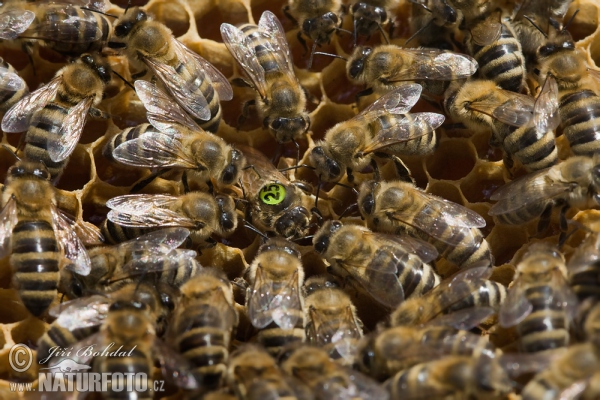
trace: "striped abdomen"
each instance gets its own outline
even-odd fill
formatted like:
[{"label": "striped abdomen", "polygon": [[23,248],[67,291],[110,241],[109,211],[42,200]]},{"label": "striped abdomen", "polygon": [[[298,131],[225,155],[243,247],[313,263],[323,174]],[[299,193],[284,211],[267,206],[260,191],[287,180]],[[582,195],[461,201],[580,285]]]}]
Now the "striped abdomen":
[{"label": "striped abdomen", "polygon": [[[417,128],[417,124],[410,123],[409,126],[411,130],[409,137],[415,137],[415,139],[385,147],[381,151],[388,154],[399,155],[425,155],[430,154],[437,148],[437,138],[434,130],[432,129],[427,133],[423,135]],[[399,120],[406,119],[410,122],[416,118],[412,114],[398,115],[386,114],[376,119],[378,120],[371,124],[375,129],[382,130],[396,125]]]},{"label": "striped abdomen", "polygon": [[518,193],[524,197],[522,198],[513,200],[503,199],[503,202],[511,202],[519,203],[519,206],[512,206],[513,210],[507,213],[496,216],[500,223],[514,225],[519,225],[530,221],[542,215],[547,208],[548,207],[553,205],[553,201],[545,199],[541,201],[528,201],[525,197],[528,193]]},{"label": "striped abdomen", "polygon": [[109,244],[118,244],[130,240],[135,239],[153,230],[156,230],[156,228],[140,228],[126,227],[119,225],[115,224],[108,219],[103,222],[101,228],[101,232],[105,239],[105,242]]},{"label": "striped abdomen", "polygon": [[[558,157],[555,142],[555,136],[552,130],[542,133],[537,130],[531,123],[521,127],[514,127],[494,120],[493,129],[495,135],[498,141],[503,144],[504,151],[520,162],[526,169],[529,172],[535,171],[553,166],[558,162]],[[507,165],[508,169],[513,166]]]},{"label": "striped abdomen", "polygon": [[526,291],[526,296],[533,307],[531,312],[524,320],[517,324],[516,329],[520,339],[520,346],[522,351],[527,352],[535,352],[563,347],[567,346],[569,342],[569,330],[566,312],[562,306],[557,306],[550,300],[553,296],[554,289],[546,285],[530,286]]},{"label": "striped abdomen", "polygon": [[124,142],[136,139],[146,132],[158,132],[158,130],[151,125],[147,123],[143,123],[135,127],[128,128],[119,133],[111,138],[106,144],[103,149],[102,153],[104,157],[112,161],[115,161],[113,157],[113,152],[115,148],[116,148]]},{"label": "striped abdomen", "polygon": [[58,141],[61,136],[60,131],[63,121],[67,116],[70,109],[54,102],[46,104],[42,109],[35,112],[33,115],[30,126],[25,135],[25,146],[23,152],[26,159],[42,162],[47,168],[51,175],[51,180],[55,182],[59,179],[69,159],[59,162],[52,161],[48,152],[48,141]]},{"label": "striped abdomen", "polygon": [[231,330],[227,331],[223,327],[225,323],[219,309],[209,304],[190,303],[178,316],[175,327],[176,345],[178,352],[186,358],[194,368],[194,371],[200,379],[201,387],[208,389],[213,389],[219,386],[226,371],[229,353]]},{"label": "striped abdomen", "polygon": [[472,39],[468,43],[469,51],[479,64],[478,74],[483,78],[493,80],[497,85],[503,89],[519,93],[525,88],[526,71],[525,62],[520,43],[512,29],[506,23],[502,23],[500,37],[494,43],[484,46],[476,45]]},{"label": "striped abdomen", "polygon": [[569,283],[572,289],[575,293],[580,301],[582,301],[589,297],[600,297],[600,262],[587,264],[585,267],[579,267],[577,272],[569,274]]},{"label": "striped abdomen", "polygon": [[99,330],[99,326],[81,328],[72,330],[62,327],[55,322],[50,325],[48,331],[38,340],[37,356],[38,364],[44,361],[44,365],[50,361],[56,361],[51,358],[48,360],[44,360],[47,358],[51,355],[50,349],[57,346],[63,349],[71,347],[80,341],[90,336]]},{"label": "striped abdomen", "polygon": [[245,24],[239,28],[249,39],[255,51],[256,56],[267,77],[270,74],[281,74],[277,60],[268,47],[265,47],[263,43],[268,40],[266,36],[258,30],[257,25]]},{"label": "striped abdomen", "polygon": [[448,312],[454,312],[463,309],[467,309],[475,307],[490,307],[498,310],[500,306],[506,297],[507,293],[507,290],[505,286],[499,283],[489,280],[485,280],[481,286],[474,288],[470,295],[448,308]]},{"label": "striped abdomen", "polygon": [[[3,113],[9,109],[26,95],[30,92],[26,86],[18,91],[14,91],[4,90],[0,89],[0,112]],[[18,73],[9,63],[5,62],[0,58],[0,67],[7,68],[8,72],[18,74]]]},{"label": "striped abdomen", "polygon": [[[95,372],[112,374],[111,380],[108,384],[108,389],[104,396],[107,399],[147,399],[149,400],[153,398],[152,359],[137,346],[130,344],[116,343],[113,347],[114,351],[124,344],[120,352],[127,352],[128,356],[119,355],[94,358],[94,368]],[[131,380],[133,389],[137,388],[147,388],[147,390],[133,393],[126,390],[127,386],[127,379]],[[139,382],[139,379],[143,379],[143,375],[147,378],[147,383]],[[113,385],[117,385],[121,390],[112,390]],[[120,376],[122,380],[118,384],[114,381]],[[132,378],[128,378],[126,374],[134,374]]]},{"label": "striped abdomen", "polygon": [[54,229],[50,223],[42,220],[36,221],[19,221],[12,231],[12,253],[10,257],[10,263],[13,269],[13,280],[18,288],[21,299],[27,309],[35,316],[39,316],[45,312],[57,296],[57,288],[60,280],[59,269],[61,255]]},{"label": "striped abdomen", "polygon": [[[39,36],[43,38],[47,38],[52,39],[45,41],[45,46],[50,48],[62,54],[73,56],[79,56],[83,53],[97,51],[101,50],[105,43],[106,43],[111,32],[112,22],[105,16],[97,12],[86,10],[76,6],[64,5],[49,5],[41,18],[52,27],[47,33],[44,29],[40,29]],[[68,18],[75,18],[81,21],[76,24],[65,22]],[[102,32],[100,37],[96,39],[98,28]]]},{"label": "striped abdomen", "polygon": [[582,90],[573,92],[561,96],[559,104],[559,111],[563,132],[569,143],[573,154],[591,156],[600,150],[600,97],[590,90]]}]

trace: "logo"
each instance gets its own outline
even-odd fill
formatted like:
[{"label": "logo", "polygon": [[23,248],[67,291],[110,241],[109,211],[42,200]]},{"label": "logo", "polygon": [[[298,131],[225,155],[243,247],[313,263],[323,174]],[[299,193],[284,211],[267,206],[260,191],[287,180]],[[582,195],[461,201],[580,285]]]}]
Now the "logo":
[{"label": "logo", "polygon": [[9,354],[9,363],[11,368],[16,372],[21,373],[26,371],[32,366],[33,362],[33,353],[29,347],[24,344],[20,343],[11,347]]},{"label": "logo", "polygon": [[40,368],[40,370],[56,370],[65,373],[81,371],[91,369],[91,367],[85,364],[80,364],[70,359],[64,359],[59,362],[51,367],[47,368]]}]

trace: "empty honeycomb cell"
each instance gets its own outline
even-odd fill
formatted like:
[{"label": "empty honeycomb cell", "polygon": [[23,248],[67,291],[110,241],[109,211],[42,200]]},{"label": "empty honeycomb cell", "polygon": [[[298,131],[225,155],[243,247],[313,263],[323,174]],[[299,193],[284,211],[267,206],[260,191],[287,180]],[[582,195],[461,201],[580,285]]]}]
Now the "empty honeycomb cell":
[{"label": "empty honeycomb cell", "polygon": [[436,181],[431,183],[430,184],[427,189],[427,192],[451,201],[455,203],[460,205],[464,205],[464,201],[460,191],[456,185],[452,183]]},{"label": "empty honeycomb cell", "polygon": [[478,158],[482,160],[493,161],[498,161],[502,160],[503,156],[502,149],[498,147],[494,147],[490,146],[491,132],[481,132],[476,134],[472,136],[471,141],[475,147],[477,154]]},{"label": "empty honeycomb cell", "polygon": [[46,332],[46,325],[39,319],[32,317],[17,323],[11,328],[10,333],[11,337],[15,343],[23,343],[33,349],[37,348],[37,340]]},{"label": "empty honeycomb cell", "polygon": [[57,186],[57,188],[70,191],[82,189],[90,181],[91,175],[91,159],[89,154],[82,145],[77,145],[75,149],[70,157],[69,161]]},{"label": "empty honeycomb cell", "polygon": [[417,156],[402,156],[403,161],[411,173],[411,175],[415,181],[417,186],[423,189],[427,187],[429,179],[424,164],[423,157]]},{"label": "empty honeycomb cell", "polygon": [[332,101],[339,104],[354,104],[356,101],[356,96],[363,88],[353,85],[347,78],[345,69],[346,65],[345,61],[336,59],[322,71],[322,81],[323,89],[328,98]]},{"label": "empty honeycomb cell", "polygon": [[312,133],[312,139],[317,140],[322,139],[327,131],[336,124],[346,120],[355,116],[355,112],[351,107],[327,102],[322,105],[314,114],[311,119],[311,125],[310,130]]},{"label": "empty honeycomb cell", "polygon": [[153,2],[146,7],[147,12],[153,16],[157,20],[166,25],[172,31],[174,36],[177,37],[184,35],[190,29],[190,17],[185,7],[176,1],[156,1],[158,2]]},{"label": "empty honeycomb cell", "polygon": [[435,153],[427,158],[426,165],[428,173],[432,178],[444,180],[458,180],[468,175],[474,167],[476,160],[476,155],[473,146],[467,140],[459,139],[450,139],[441,142]]},{"label": "empty honeycomb cell", "polygon": [[574,0],[571,4],[564,18],[564,21],[569,21],[577,10],[578,11],[577,15],[569,25],[568,30],[575,41],[579,41],[591,35],[597,31],[598,25],[599,12],[598,5],[584,1]]},{"label": "empty honeycomb cell", "polygon": [[17,290],[13,289],[0,289],[0,304],[6,305],[0,308],[0,324],[6,324],[13,323],[24,320],[30,316],[30,315],[19,298]]},{"label": "empty honeycomb cell", "polygon": [[600,67],[600,35],[597,35],[591,42],[589,50],[589,54],[595,65],[591,67],[598,68],[599,65]]},{"label": "empty honeycomb cell", "polygon": [[503,177],[504,173],[503,167],[501,166],[489,163],[479,163],[473,170],[461,183],[460,186],[461,191],[467,200],[471,203],[489,201],[491,196],[497,189],[505,184]]},{"label": "empty honeycomb cell", "polygon": [[221,42],[220,25],[225,22],[235,26],[241,24],[249,22],[248,16],[248,12],[242,1],[236,0],[228,0],[224,1],[216,1],[214,6],[209,9],[206,13],[200,14],[196,14],[195,20],[199,36],[202,38]]},{"label": "empty honeycomb cell", "polygon": [[21,71],[30,66],[30,59],[28,58],[26,53],[19,48],[11,48],[7,46],[0,46],[0,56],[5,61],[11,64],[16,70]]},{"label": "empty honeycomb cell", "polygon": [[270,11],[277,16],[285,30],[287,32],[295,27],[295,23],[285,16],[283,12],[283,7],[288,4],[288,0],[250,0],[250,5],[251,13],[255,23],[258,23],[261,16],[264,11]]},{"label": "empty honeycomb cell", "polygon": [[80,144],[88,144],[93,142],[103,137],[106,133],[109,125],[109,121],[105,119],[89,119],[86,123],[83,129],[81,137],[79,141]]},{"label": "empty honeycomb cell", "polygon": [[510,262],[515,254],[522,246],[528,242],[528,232],[520,226],[496,225],[486,239],[490,245],[493,254],[495,258],[495,265],[501,265]]}]

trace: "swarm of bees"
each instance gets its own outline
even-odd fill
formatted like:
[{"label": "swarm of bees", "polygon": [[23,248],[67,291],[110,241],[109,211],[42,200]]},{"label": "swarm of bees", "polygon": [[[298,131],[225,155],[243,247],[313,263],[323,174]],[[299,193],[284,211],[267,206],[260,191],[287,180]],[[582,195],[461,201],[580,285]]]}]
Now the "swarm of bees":
[{"label": "swarm of bees", "polygon": [[[285,0],[253,3],[244,19],[236,9],[197,14],[192,2],[176,1],[164,12],[160,0],[117,6],[106,1],[76,0],[41,1],[7,0],[0,5],[0,103],[4,181],[0,203],[0,281],[20,315],[10,322],[42,325],[22,341],[35,352],[36,362],[29,372],[3,371],[8,382],[36,381],[39,368],[55,368],[66,357],[56,350],[120,345],[127,356],[69,355],[72,360],[102,374],[127,370],[146,374],[149,391],[128,393],[133,398],[440,399],[453,398],[594,399],[600,397],[600,224],[600,71],[579,43],[590,17],[577,12],[588,3],[565,0]],[[98,397],[123,397],[116,380]],[[177,13],[196,18],[182,31]],[[158,378],[168,383],[163,392],[155,391]],[[1,380],[0,395],[10,390]]]}]

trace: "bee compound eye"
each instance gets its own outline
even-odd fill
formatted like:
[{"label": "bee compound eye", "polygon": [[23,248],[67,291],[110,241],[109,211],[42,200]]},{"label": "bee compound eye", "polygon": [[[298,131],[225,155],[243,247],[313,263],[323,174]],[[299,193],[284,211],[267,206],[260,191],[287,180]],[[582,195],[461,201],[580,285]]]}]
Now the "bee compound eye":
[{"label": "bee compound eye", "polygon": [[114,31],[116,36],[119,37],[123,37],[127,35],[131,30],[133,26],[134,25],[130,22],[124,22],[116,26]]},{"label": "bee compound eye", "polygon": [[329,245],[329,237],[325,235],[322,235],[324,236],[318,238],[314,245],[315,251],[316,251],[320,254],[323,254],[327,249]]},{"label": "bee compound eye", "polygon": [[307,19],[303,22],[302,29],[305,32],[310,32],[312,29],[314,25],[314,21],[315,22],[313,18],[309,19]]},{"label": "bee compound eye", "polygon": [[339,22],[338,21],[338,18],[336,14],[332,12],[329,12],[323,16],[328,19],[329,19],[335,23]]}]

